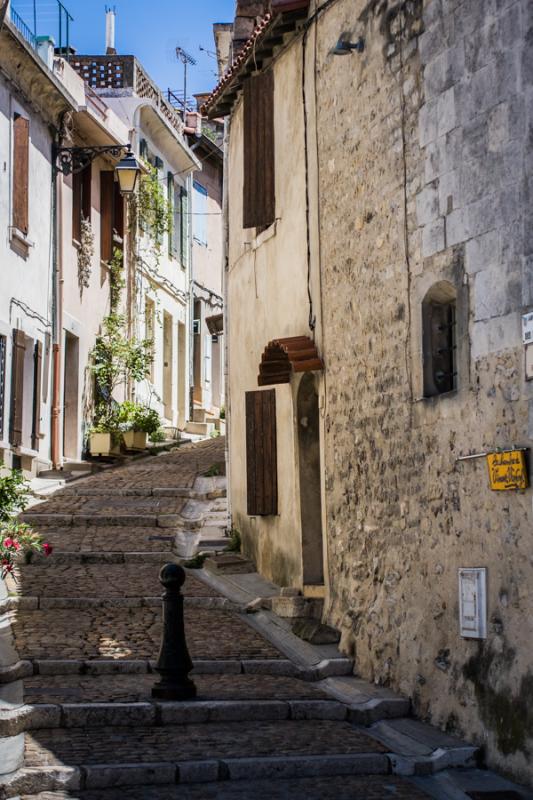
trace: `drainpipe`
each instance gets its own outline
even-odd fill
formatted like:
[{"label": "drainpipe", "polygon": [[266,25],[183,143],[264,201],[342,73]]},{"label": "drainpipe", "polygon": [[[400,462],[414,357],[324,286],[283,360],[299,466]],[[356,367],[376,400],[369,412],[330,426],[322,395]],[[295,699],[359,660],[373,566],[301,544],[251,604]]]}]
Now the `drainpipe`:
[{"label": "drainpipe", "polygon": [[230,385],[229,381],[230,363],[229,332],[229,295],[228,291],[229,261],[229,180],[228,158],[231,119],[228,115],[224,122],[223,191],[223,318],[224,344],[224,393],[226,428],[225,445],[226,480],[227,484],[227,530],[231,531],[233,527],[231,499],[231,466],[229,446],[229,438],[231,427]]},{"label": "drainpipe", "polygon": [[[193,422],[194,398],[194,280],[193,257],[193,219],[192,215],[193,199],[193,172],[188,176],[189,192],[188,217],[189,217],[188,228],[189,274],[189,313],[190,317],[189,322],[189,420]],[[191,150],[195,149],[194,145]]]},{"label": "drainpipe", "polygon": [[52,148],[52,219],[53,253],[52,306],[52,365],[53,373],[51,423],[51,458],[54,469],[62,468],[62,457],[60,441],[60,426],[61,404],[60,400],[61,378],[61,348],[63,297],[63,286],[62,203],[62,174],[55,171],[55,144],[59,145],[59,136]]}]

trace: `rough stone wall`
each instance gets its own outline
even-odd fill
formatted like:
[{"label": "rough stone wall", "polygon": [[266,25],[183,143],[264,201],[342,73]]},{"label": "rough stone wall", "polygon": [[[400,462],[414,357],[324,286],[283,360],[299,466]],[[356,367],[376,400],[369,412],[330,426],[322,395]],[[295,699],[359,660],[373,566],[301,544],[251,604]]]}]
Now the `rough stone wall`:
[{"label": "rough stone wall", "polygon": [[[531,209],[533,31],[533,6],[526,0],[338,1],[319,19],[317,62],[324,332],[322,345],[327,367],[324,418],[330,622],[341,627],[343,648],[354,655],[360,675],[409,694],[419,715],[483,745],[489,762],[533,783],[533,673],[531,666],[533,623],[532,491],[491,493],[484,460],[457,462],[459,455],[515,445],[532,446],[533,384],[525,382],[519,317],[532,306],[533,232]],[[429,287],[442,279],[455,285],[458,296],[458,390],[433,400],[422,399],[421,302]],[[460,638],[457,569],[463,566],[488,568],[488,638],[482,642]],[[340,58],[329,53],[341,30],[365,36],[366,52]]]}]

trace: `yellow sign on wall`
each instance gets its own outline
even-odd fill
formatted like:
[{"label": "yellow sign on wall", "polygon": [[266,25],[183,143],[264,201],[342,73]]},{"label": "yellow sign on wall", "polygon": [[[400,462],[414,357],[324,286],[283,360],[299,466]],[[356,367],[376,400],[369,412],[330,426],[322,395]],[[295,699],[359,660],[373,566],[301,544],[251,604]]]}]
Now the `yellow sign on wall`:
[{"label": "yellow sign on wall", "polygon": [[487,462],[489,471],[490,489],[498,491],[525,489],[528,487],[528,479],[525,452],[520,450],[514,450],[505,452],[487,454]]}]

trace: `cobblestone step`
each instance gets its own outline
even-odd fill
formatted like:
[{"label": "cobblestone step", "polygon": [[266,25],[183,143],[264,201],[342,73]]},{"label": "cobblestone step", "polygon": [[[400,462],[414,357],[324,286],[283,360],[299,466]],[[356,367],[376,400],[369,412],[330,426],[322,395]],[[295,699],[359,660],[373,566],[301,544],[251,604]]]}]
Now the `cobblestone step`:
[{"label": "cobblestone step", "polygon": [[[68,554],[74,558],[65,558],[60,554],[33,564],[21,566],[17,571],[17,581],[9,583],[9,590],[27,598],[99,598],[103,600],[110,598],[136,598],[160,596],[162,592],[159,576],[162,564],[173,560],[172,554],[165,552],[164,553],[134,554],[116,553],[112,563],[101,563],[94,559],[101,554]],[[221,597],[221,594],[193,576],[189,574],[181,593],[188,597]]]},{"label": "cobblestone step", "polygon": [[[50,704],[84,702],[151,702],[151,689],[158,675],[152,674],[127,674],[107,675],[103,682],[98,675],[37,675],[24,679],[24,701],[29,704],[41,703]],[[194,681],[197,688],[199,700],[319,700],[332,699],[322,689],[320,684],[307,682],[300,679],[277,675],[237,674],[195,674]]]},{"label": "cobblestone step", "polygon": [[27,524],[38,529],[45,528],[49,526],[58,527],[81,526],[92,527],[129,527],[136,526],[169,529],[185,528],[192,529],[202,528],[203,518],[184,518],[178,511],[169,511],[154,513],[118,513],[109,511],[98,513],[77,512],[72,514],[55,512],[38,512],[32,511],[20,515],[21,520]]},{"label": "cobblestone step", "polygon": [[[90,609],[76,609],[75,615],[68,609],[55,609],[52,625],[46,610],[17,610],[12,623],[16,649],[21,659],[53,659],[59,656],[64,659],[150,659],[156,657],[161,643],[161,613],[159,608],[126,608],[99,607]],[[185,619],[188,647],[193,658],[214,659],[274,659],[282,657],[280,652],[258,634],[238,615],[217,609],[185,608]]]},{"label": "cobblestone step", "polygon": [[51,793],[47,792],[36,795],[23,795],[20,800],[248,800],[252,798],[256,800],[322,800],[427,800],[428,795],[408,780],[389,775],[385,776],[368,776],[356,777],[348,775],[337,776],[304,778],[274,781],[270,780],[244,781],[238,783],[205,783],[198,786],[192,785],[158,787],[154,786],[128,787],[128,789],[107,789]]},{"label": "cobblestone step", "polygon": [[54,557],[49,563],[55,563],[58,556],[63,552],[96,554],[111,551],[115,553],[120,552],[134,552],[171,551],[173,547],[175,537],[172,531],[159,530],[153,527],[142,527],[132,526],[128,528],[113,526],[73,526],[67,528],[51,526],[47,526],[41,531],[48,542],[54,547]]}]

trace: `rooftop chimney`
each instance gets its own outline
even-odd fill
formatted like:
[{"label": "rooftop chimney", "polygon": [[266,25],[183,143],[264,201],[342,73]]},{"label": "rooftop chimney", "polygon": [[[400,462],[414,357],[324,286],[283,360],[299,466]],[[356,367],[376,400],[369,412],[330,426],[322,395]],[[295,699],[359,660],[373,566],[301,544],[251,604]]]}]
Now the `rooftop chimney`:
[{"label": "rooftop chimney", "polygon": [[236,5],[236,11],[233,29],[233,59],[237,55],[253,32],[256,26],[270,9],[270,0],[237,0]]},{"label": "rooftop chimney", "polygon": [[111,8],[106,7],[106,55],[116,55],[115,40],[115,24],[116,12],[115,7]]}]

